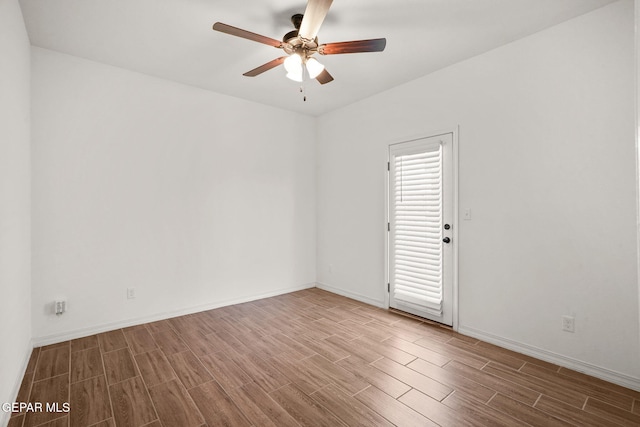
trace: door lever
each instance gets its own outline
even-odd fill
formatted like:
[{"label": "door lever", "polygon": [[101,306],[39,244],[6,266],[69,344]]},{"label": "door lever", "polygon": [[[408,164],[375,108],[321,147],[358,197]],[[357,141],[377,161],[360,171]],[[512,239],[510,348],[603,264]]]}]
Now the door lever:
[{"label": "door lever", "polygon": [[449,242],[450,244],[451,240],[449,237],[445,237],[444,239],[443,237],[443,242],[448,244]]}]

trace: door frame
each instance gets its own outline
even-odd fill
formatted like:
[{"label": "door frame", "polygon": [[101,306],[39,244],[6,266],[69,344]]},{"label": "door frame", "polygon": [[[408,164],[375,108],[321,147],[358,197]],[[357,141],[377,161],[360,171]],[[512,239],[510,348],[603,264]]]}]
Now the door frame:
[{"label": "door frame", "polygon": [[384,275],[385,280],[383,285],[385,298],[385,308],[389,310],[390,304],[390,295],[389,291],[390,275],[390,265],[389,233],[388,226],[390,219],[389,183],[390,183],[388,166],[390,161],[389,152],[390,145],[416,141],[422,139],[440,136],[447,134],[452,134],[452,171],[453,181],[452,185],[453,197],[452,251],[453,249],[452,262],[453,266],[452,281],[452,327],[454,331],[458,331],[459,319],[458,265],[459,235],[459,205],[458,201],[459,187],[458,145],[459,135],[459,125],[455,127],[426,132],[392,141],[386,144],[387,153],[386,160],[387,164],[384,168],[385,174],[385,222],[383,227],[384,231],[385,250]]}]

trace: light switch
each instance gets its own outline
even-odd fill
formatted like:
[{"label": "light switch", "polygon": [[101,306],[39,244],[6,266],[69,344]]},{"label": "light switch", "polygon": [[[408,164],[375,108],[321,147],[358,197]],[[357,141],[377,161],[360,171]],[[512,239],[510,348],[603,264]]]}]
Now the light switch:
[{"label": "light switch", "polygon": [[463,219],[466,220],[471,220],[471,209],[465,209],[463,213]]}]

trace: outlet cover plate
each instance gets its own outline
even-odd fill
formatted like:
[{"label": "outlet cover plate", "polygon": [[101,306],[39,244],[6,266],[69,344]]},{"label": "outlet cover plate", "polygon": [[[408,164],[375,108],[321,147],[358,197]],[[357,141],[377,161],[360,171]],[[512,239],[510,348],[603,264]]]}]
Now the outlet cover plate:
[{"label": "outlet cover plate", "polygon": [[565,315],[566,316],[562,316],[562,330],[568,332],[574,333],[575,331],[575,319],[573,316]]}]

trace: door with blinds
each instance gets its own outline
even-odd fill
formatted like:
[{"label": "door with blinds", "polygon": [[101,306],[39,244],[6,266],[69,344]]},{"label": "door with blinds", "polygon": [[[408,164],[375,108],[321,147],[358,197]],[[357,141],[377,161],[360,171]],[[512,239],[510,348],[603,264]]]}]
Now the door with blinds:
[{"label": "door with blinds", "polygon": [[452,153],[453,137],[451,133],[392,145],[389,154],[389,185],[388,189],[389,227],[389,298],[390,307],[452,326],[453,230],[453,194]]}]

